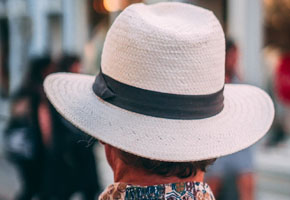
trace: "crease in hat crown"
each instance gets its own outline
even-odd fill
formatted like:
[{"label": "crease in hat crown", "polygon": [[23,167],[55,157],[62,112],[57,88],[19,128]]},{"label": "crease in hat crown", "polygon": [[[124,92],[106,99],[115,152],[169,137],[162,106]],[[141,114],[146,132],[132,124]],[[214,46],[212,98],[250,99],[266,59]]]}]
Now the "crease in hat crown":
[{"label": "crease in hat crown", "polygon": [[120,82],[140,88],[160,92],[176,94],[195,95],[210,94],[219,91],[224,85],[225,40],[222,28],[218,20],[211,11],[195,6],[182,3],[167,3],[166,2],[151,5],[139,4],[134,4],[125,9],[115,20],[108,33],[104,45],[101,64],[103,73]]}]

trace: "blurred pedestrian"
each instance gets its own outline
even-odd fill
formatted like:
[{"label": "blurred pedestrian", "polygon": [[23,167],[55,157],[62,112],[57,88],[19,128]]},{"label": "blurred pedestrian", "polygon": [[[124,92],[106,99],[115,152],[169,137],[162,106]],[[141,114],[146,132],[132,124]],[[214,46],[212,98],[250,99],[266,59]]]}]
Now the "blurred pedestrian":
[{"label": "blurred pedestrian", "polygon": [[[51,118],[49,127],[51,127],[51,144],[48,150],[46,163],[45,178],[43,189],[42,199],[58,199],[62,200],[69,199],[75,192],[80,192],[85,200],[94,200],[100,189],[94,153],[94,141],[88,142],[90,138],[85,134],[66,120],[50,105],[49,110]],[[64,55],[56,62],[56,68],[58,72],[64,72],[79,73],[81,69],[81,66],[79,57],[74,55]],[[45,118],[40,121],[47,122]]]},{"label": "blurred pedestrian", "polygon": [[49,56],[44,56],[40,57],[36,57],[31,59],[28,72],[25,77],[23,83],[17,92],[12,96],[11,103],[11,117],[5,131],[5,147],[8,158],[15,164],[19,172],[22,183],[22,188],[17,198],[20,200],[30,200],[37,196],[39,196],[43,175],[44,148],[43,137],[38,119],[39,119],[39,110],[41,103],[45,97],[42,87],[43,81],[46,75],[52,72],[51,60]]},{"label": "blurred pedestrian", "polygon": [[269,71],[271,72],[271,82],[269,88],[273,94],[276,111],[274,126],[271,132],[271,137],[268,138],[267,145],[275,147],[276,146],[287,147],[289,142],[290,126],[290,64],[290,36],[289,38],[290,30],[290,1],[288,0],[281,1],[265,0],[265,17],[264,22],[265,32],[264,39],[265,37],[266,54],[266,58],[270,67]]},{"label": "blurred pedestrian", "polygon": [[114,183],[103,192],[98,199],[184,199],[213,200],[214,197],[209,187],[203,180],[205,169],[217,157],[239,151],[251,145],[263,136],[268,130],[273,120],[274,112],[273,103],[267,94],[260,89],[252,86],[235,84],[224,84],[225,39],[222,27],[212,12],[192,5],[180,3],[166,2],[152,5],[136,4],[127,7],[117,18],[109,30],[104,45],[102,56],[101,71],[97,76],[58,73],[50,76],[46,79],[44,85],[47,96],[54,106],[66,119],[85,132],[101,140],[104,145],[107,159],[114,172]]},{"label": "blurred pedestrian", "polygon": [[278,108],[280,116],[279,121],[281,125],[282,132],[284,133],[284,139],[289,138],[290,132],[290,53],[283,53],[281,56],[276,69],[275,78],[275,92],[278,102]]},{"label": "blurred pedestrian", "polygon": [[[253,200],[255,195],[255,187],[254,172],[253,157],[252,148],[247,148],[234,154],[219,158],[213,165],[209,167],[208,173],[206,175],[206,180],[212,189],[217,199],[221,199],[225,200],[228,199],[249,200]],[[231,39],[227,39],[226,42],[225,77],[225,83],[241,83],[241,79],[238,75],[237,71],[238,49],[236,45]]]},{"label": "blurred pedestrian", "polygon": [[9,70],[8,66],[9,50],[9,30],[8,19],[0,17],[0,96],[1,98],[5,98],[8,97],[9,91]]}]

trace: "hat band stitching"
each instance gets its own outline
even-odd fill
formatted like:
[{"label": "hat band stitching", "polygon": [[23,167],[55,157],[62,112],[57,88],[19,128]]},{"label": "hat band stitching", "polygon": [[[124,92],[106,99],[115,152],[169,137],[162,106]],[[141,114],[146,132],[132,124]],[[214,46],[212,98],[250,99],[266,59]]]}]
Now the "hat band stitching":
[{"label": "hat band stitching", "polygon": [[190,120],[191,119],[202,119],[214,116],[222,111],[224,106],[224,97],[223,95],[224,87],[217,92],[206,95],[186,95],[172,94],[152,91],[128,85],[120,82],[102,73],[102,70],[96,77],[95,81],[93,84],[93,91],[98,97],[111,104],[124,109],[137,113],[154,117],[170,119]]}]

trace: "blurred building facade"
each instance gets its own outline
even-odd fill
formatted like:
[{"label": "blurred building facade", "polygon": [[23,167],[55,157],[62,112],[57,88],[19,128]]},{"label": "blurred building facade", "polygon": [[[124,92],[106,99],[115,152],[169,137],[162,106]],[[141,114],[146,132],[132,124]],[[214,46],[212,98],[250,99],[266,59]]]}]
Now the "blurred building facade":
[{"label": "blurred building facade", "polygon": [[37,56],[41,56],[45,54],[56,55],[60,53],[69,53],[81,55],[83,51],[83,47],[88,39],[88,31],[87,0],[0,0],[0,17],[3,21],[7,21],[9,38],[8,37],[9,51],[6,55],[8,55],[9,71],[9,78],[10,92],[13,92],[20,84],[22,76],[26,70],[25,66],[29,57]]}]

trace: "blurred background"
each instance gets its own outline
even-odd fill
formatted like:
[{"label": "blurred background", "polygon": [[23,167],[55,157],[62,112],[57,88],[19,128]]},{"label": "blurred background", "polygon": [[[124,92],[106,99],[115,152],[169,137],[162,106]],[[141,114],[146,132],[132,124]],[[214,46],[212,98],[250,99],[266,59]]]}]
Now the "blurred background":
[{"label": "blurred background", "polygon": [[[102,48],[107,30],[121,11],[132,3],[143,2],[147,4],[163,2],[159,0],[0,0],[0,200],[21,199],[94,199],[104,187],[113,182],[112,173],[106,162],[101,145],[74,127],[57,114],[44,95],[42,85],[45,76],[53,72],[67,72],[95,74],[99,71]],[[179,0],[183,2],[200,6],[213,10],[223,27],[227,38],[226,81],[252,84],[266,90],[274,99],[276,110],[275,122],[268,135],[251,149],[251,153],[237,158],[241,166],[235,167],[241,169],[227,175],[234,179],[225,181],[222,186],[230,185],[227,189],[214,188],[220,199],[251,199],[240,196],[240,191],[253,193],[255,200],[290,200],[290,194],[290,91],[290,0]],[[250,181],[242,182],[237,181],[241,174],[250,174]],[[248,171],[243,171],[242,166],[247,160],[248,155],[252,161],[247,167]],[[241,184],[250,186],[245,188]],[[221,169],[227,171],[226,167]]]}]

